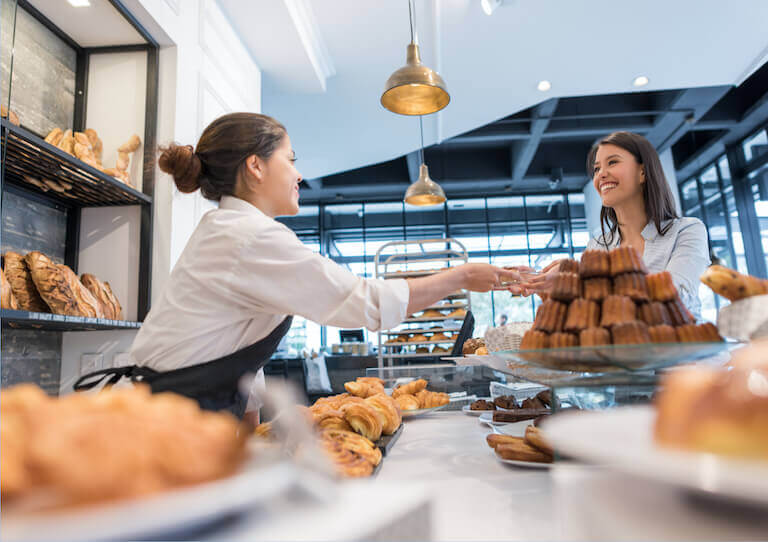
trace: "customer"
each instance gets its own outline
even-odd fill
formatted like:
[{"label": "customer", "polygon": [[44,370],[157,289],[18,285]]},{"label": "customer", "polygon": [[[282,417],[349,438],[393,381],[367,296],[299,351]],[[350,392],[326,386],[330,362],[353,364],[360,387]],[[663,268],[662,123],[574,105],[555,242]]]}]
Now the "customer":
[{"label": "customer", "polygon": [[[616,132],[594,144],[588,156],[587,167],[592,177],[592,181],[602,200],[600,220],[601,234],[589,241],[587,249],[609,250],[621,246],[631,246],[637,249],[651,273],[669,271],[683,302],[696,318],[700,318],[701,306],[698,294],[699,278],[710,262],[706,227],[698,218],[677,216],[673,196],[664,174],[657,152],[648,140],[640,135],[628,132]],[[534,292],[545,293],[549,291],[559,264],[559,259],[547,266],[540,275],[514,288],[512,292],[528,295]]]},{"label": "customer", "polygon": [[190,146],[169,145],[159,157],[159,168],[172,175],[177,188],[186,194],[201,190],[203,196],[220,204],[202,218],[170,275],[168,286],[143,323],[131,349],[134,366],[97,372],[80,379],[75,389],[91,387],[110,374],[113,381],[123,376],[148,382],[153,392],[172,391],[196,399],[204,409],[228,410],[242,417],[246,405],[238,391],[238,384],[244,373],[261,371],[290,327],[293,314],[330,326],[376,330],[395,327],[408,315],[428,307],[456,290],[487,291],[507,281],[519,279],[518,273],[485,264],[466,264],[428,277],[395,280],[363,279],[304,245],[291,230],[274,219],[279,216],[299,213],[299,184],[303,179],[293,164],[297,160],[284,126],[270,117],[252,113],[232,113],[216,119],[203,132],[195,150]]}]

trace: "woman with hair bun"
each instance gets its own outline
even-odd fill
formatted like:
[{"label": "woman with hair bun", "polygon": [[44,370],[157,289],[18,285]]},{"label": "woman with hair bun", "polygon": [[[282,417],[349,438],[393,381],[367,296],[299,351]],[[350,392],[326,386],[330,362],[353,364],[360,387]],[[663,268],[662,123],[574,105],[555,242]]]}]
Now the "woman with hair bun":
[{"label": "woman with hair bun", "polygon": [[172,271],[166,289],[145,320],[131,349],[134,366],[99,371],[80,379],[75,389],[93,387],[109,375],[113,383],[123,376],[148,383],[154,392],[173,391],[196,399],[204,409],[228,410],[241,418],[247,406],[238,390],[238,382],[245,373],[256,373],[267,363],[290,326],[294,313],[321,324],[339,327],[366,327],[372,331],[394,327],[411,314],[429,306],[459,288],[485,292],[507,281],[520,279],[519,274],[486,264],[466,264],[425,278],[386,280],[362,278],[306,247],[289,228],[274,219],[278,216],[295,215],[299,210],[299,185],[302,179],[294,164],[296,158],[284,126],[268,116],[252,113],[232,113],[216,119],[204,131],[195,149],[190,146],[170,145],[160,154],[159,167],[171,175],[179,191],[189,193],[199,189],[205,198],[219,202],[218,208],[207,213],[201,220]]},{"label": "woman with hair bun", "polygon": [[[702,307],[698,296],[699,278],[710,263],[707,233],[704,223],[694,217],[679,217],[675,208],[674,197],[664,174],[658,154],[652,144],[642,135],[624,131],[613,133],[596,143],[591,149],[587,159],[587,169],[602,201],[600,218],[601,234],[589,241],[587,249],[609,250],[622,246],[632,246],[640,253],[650,274],[668,270],[684,304],[699,319]],[[541,275],[512,289],[513,293],[549,293],[559,266],[559,259],[546,267]]]}]

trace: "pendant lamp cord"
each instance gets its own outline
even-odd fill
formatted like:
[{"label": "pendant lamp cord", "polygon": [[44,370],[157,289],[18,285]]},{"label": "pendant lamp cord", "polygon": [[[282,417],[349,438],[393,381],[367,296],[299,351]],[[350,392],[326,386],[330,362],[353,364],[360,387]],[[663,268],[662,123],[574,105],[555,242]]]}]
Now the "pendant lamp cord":
[{"label": "pendant lamp cord", "polygon": [[424,164],[424,147],[423,126],[423,116],[419,114],[420,134],[421,145],[420,148],[420,159],[422,164]]},{"label": "pendant lamp cord", "polygon": [[411,36],[411,42],[416,44],[415,29],[414,31],[415,23],[415,7],[413,4],[413,0],[409,0],[409,17]]}]

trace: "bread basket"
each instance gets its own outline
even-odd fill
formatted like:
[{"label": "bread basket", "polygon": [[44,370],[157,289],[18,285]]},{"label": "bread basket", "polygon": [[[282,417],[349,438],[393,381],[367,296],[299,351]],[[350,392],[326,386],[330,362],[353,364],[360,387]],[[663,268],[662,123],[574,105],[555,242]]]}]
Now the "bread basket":
[{"label": "bread basket", "polygon": [[717,320],[717,326],[720,334],[726,337],[744,341],[752,340],[768,336],[768,294],[750,297],[734,302],[720,309]]},{"label": "bread basket", "polygon": [[522,337],[527,330],[531,328],[533,322],[512,322],[502,326],[488,329],[484,337],[487,348],[489,352],[494,352],[510,350],[519,350],[520,344]]}]

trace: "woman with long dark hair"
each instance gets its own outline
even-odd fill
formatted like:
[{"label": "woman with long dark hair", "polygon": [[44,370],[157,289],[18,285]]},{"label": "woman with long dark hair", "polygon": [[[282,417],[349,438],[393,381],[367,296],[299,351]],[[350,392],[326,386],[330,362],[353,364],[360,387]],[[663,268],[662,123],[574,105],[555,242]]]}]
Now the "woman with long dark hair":
[{"label": "woman with long dark hair", "polygon": [[338,327],[366,327],[371,330],[388,329],[457,290],[486,291],[520,277],[518,273],[485,264],[466,264],[425,278],[386,280],[361,278],[304,245],[290,229],[274,219],[278,216],[295,215],[299,210],[299,183],[303,180],[293,163],[297,160],[285,128],[273,118],[255,113],[232,113],[216,119],[203,131],[196,148],[172,144],[160,154],[159,167],[172,176],[178,190],[187,193],[200,190],[203,196],[220,204],[202,218],[172,271],[166,289],[145,320],[130,350],[135,365],[101,371],[81,378],[75,389],[92,387],[107,377],[112,382],[124,377],[148,383],[153,392],[172,391],[196,399],[203,408],[230,411],[242,417],[247,404],[237,387],[244,373],[261,371],[290,327],[292,315],[297,314],[322,324]]},{"label": "woman with long dark hair", "polygon": [[[678,217],[673,196],[663,171],[658,154],[649,141],[641,135],[624,131],[613,133],[596,143],[588,154],[587,169],[602,200],[600,219],[601,233],[589,241],[587,249],[607,250],[626,245],[634,247],[643,257],[644,262],[650,272],[669,271],[685,305],[699,319],[701,306],[698,294],[699,278],[710,262],[706,227],[699,219],[692,217]],[[547,266],[540,275],[516,287],[513,292],[528,295],[533,292],[544,293],[549,290],[560,261],[556,261]]]}]

